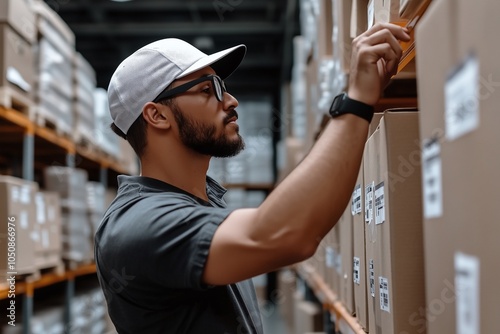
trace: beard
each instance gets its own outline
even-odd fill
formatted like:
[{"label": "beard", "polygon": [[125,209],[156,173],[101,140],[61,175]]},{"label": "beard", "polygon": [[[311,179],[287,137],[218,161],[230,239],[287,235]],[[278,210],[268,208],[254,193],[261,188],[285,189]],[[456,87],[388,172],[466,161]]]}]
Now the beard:
[{"label": "beard", "polygon": [[[241,152],[245,147],[244,141],[238,132],[237,139],[230,140],[225,133],[217,135],[217,127],[214,125],[205,124],[192,119],[183,114],[183,112],[176,105],[172,105],[171,108],[178,126],[181,140],[184,145],[193,150],[201,154],[207,155],[218,158],[225,158],[234,156]],[[230,118],[237,115],[236,111],[232,110],[224,119],[225,125]]]}]

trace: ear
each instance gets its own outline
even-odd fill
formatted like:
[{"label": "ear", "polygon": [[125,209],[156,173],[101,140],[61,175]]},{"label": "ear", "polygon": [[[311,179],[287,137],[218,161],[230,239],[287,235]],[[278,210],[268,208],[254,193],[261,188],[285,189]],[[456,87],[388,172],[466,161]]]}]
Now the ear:
[{"label": "ear", "polygon": [[162,129],[167,129],[171,127],[171,124],[167,115],[166,107],[160,104],[152,102],[149,102],[144,105],[142,110],[142,114],[147,123],[151,126],[155,128]]}]

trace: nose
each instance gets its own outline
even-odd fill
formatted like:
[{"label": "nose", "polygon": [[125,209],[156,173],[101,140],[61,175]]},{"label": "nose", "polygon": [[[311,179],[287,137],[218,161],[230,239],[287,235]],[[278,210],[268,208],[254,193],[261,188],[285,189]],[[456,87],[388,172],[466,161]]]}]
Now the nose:
[{"label": "nose", "polygon": [[234,96],[227,92],[224,92],[223,95],[223,104],[224,110],[234,109],[235,108],[239,105],[238,101]]}]

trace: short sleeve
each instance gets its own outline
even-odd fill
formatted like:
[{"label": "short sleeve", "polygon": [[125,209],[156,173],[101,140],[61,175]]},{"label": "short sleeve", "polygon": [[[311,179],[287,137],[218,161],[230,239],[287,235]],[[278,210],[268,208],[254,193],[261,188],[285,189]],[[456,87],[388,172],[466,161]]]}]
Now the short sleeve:
[{"label": "short sleeve", "polygon": [[183,288],[200,289],[205,287],[202,283],[202,276],[213,237],[218,226],[224,221],[231,211],[227,209],[205,206],[188,203],[182,203],[169,208],[164,215],[161,210],[149,224],[150,232],[148,249],[151,256],[147,261],[151,266],[151,279],[170,288]]},{"label": "short sleeve", "polygon": [[188,288],[197,290],[208,288],[202,282],[202,276],[213,237],[218,227],[232,211],[225,208],[202,205],[180,195],[172,196],[162,196],[140,197],[128,202],[110,214],[105,225],[98,234],[101,259],[109,268],[125,268],[127,273],[143,277],[153,283],[167,288],[176,289]]}]

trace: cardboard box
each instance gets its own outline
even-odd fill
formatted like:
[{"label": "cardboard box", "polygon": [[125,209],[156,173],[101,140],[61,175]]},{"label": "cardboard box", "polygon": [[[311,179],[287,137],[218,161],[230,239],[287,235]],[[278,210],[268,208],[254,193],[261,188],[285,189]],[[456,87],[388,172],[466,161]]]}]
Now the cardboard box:
[{"label": "cardboard box", "polygon": [[367,18],[368,10],[367,12],[368,4],[368,0],[353,0],[352,5],[351,17],[350,28],[350,38],[354,38],[358,36],[362,33],[366,31],[368,26],[368,16]]},{"label": "cardboard box", "polygon": [[375,318],[369,317],[369,332],[384,333],[419,333],[411,323],[411,314],[425,305],[425,292],[423,268],[423,256],[420,160],[418,118],[418,113],[399,111],[395,112],[387,111],[381,121],[379,127],[368,140],[364,164],[366,185],[369,189],[368,222],[366,237],[367,249],[367,257],[373,265],[370,281],[369,312]]},{"label": "cardboard box", "polygon": [[317,104],[319,96],[318,77],[318,63],[316,60],[312,60],[307,64],[306,75],[306,86],[305,84],[306,92],[306,135],[304,143],[304,147],[306,151],[309,151],[312,146],[313,146],[315,133],[318,129],[319,123],[317,119],[318,111],[318,104]]},{"label": "cardboard box", "polygon": [[[443,182],[445,178],[453,182],[457,181],[449,179],[448,171],[443,164],[442,158],[446,147],[444,113],[445,108],[444,89],[448,74],[457,60],[456,2],[452,0],[440,0],[431,3],[416,28],[415,36],[418,47],[417,68],[418,99],[420,112],[420,138],[422,154],[422,171],[423,193],[425,272],[426,280],[426,306],[421,310],[417,310],[411,321],[417,329],[425,330],[427,325],[427,334],[456,333],[455,319],[454,276],[454,255],[452,233],[456,228],[456,222],[450,219],[443,206],[446,194]],[[455,169],[459,166],[455,164],[447,168]],[[451,207],[458,207],[450,202]],[[465,25],[470,28],[470,24]]]},{"label": "cardboard box", "polygon": [[320,59],[325,56],[330,56],[333,54],[332,31],[333,33],[333,21],[332,0],[318,0],[319,8],[318,15],[316,16],[317,32],[317,43],[315,55],[316,59]]},{"label": "cardboard box", "polygon": [[441,147],[443,198],[443,217],[453,223],[452,235],[454,278],[456,294],[455,320],[457,333],[493,333],[499,331],[498,316],[498,300],[500,296],[496,288],[497,282],[496,278],[499,274],[498,245],[496,238],[500,230],[497,221],[498,198],[496,189],[499,185],[498,172],[500,165],[500,154],[498,124],[500,117],[497,111],[500,100],[499,82],[500,72],[498,65],[500,47],[491,41],[498,39],[498,30],[500,26],[495,18],[500,10],[500,2],[491,0],[484,0],[471,3],[462,0],[458,1],[457,49],[458,61],[448,74],[444,87],[444,140]]},{"label": "cardboard box", "polygon": [[35,261],[37,269],[41,269],[58,266],[61,262],[62,238],[61,240],[62,229],[61,208],[58,194],[54,192],[44,192],[40,191],[35,194],[36,214],[36,219],[34,224],[33,233],[31,234],[35,249]]},{"label": "cardboard box", "polygon": [[34,51],[30,42],[21,35],[9,25],[5,23],[0,23],[0,86],[7,86],[31,100],[33,96],[35,78],[34,57]]},{"label": "cardboard box", "polygon": [[[33,229],[33,225],[36,219],[35,194],[38,189],[38,185],[36,183],[9,176],[0,176],[0,210],[3,222],[1,225],[0,238],[0,276],[5,278],[13,274],[6,274],[13,271],[18,275],[33,273],[36,269],[34,259],[35,247],[31,237]],[[11,257],[11,253],[14,253],[13,261],[7,260]]]},{"label": "cardboard box", "polygon": [[325,255],[325,261],[326,265],[325,274],[325,282],[336,295],[340,297],[341,285],[341,274],[342,270],[341,265],[340,242],[340,229],[338,223],[330,230],[325,239],[327,240],[326,248],[324,249]]},{"label": "cardboard box", "polygon": [[0,0],[0,23],[7,23],[20,35],[32,45],[36,40],[35,14],[30,7],[27,0]]},{"label": "cardboard box", "polygon": [[421,5],[426,1],[424,0],[400,0],[400,17],[403,19],[411,20],[419,9]]},{"label": "cardboard box", "polygon": [[333,3],[333,31],[332,35],[333,43],[333,53],[335,60],[340,61],[340,70],[349,74],[351,53],[351,47],[352,41],[350,31],[351,25],[352,1],[338,0],[328,0]]},{"label": "cardboard box", "polygon": [[86,186],[88,178],[88,174],[86,170],[76,168],[57,166],[46,167],[44,173],[45,189],[56,192],[60,195],[62,207],[69,208],[75,208],[81,210],[86,210],[87,206],[87,199]]},{"label": "cardboard box", "polygon": [[353,222],[350,205],[348,205],[345,210],[337,225],[339,225],[340,245],[340,255],[341,259],[340,264],[340,284],[339,297],[344,306],[349,313],[354,314],[355,308],[354,308],[353,275]]},{"label": "cardboard box", "polygon": [[[351,205],[351,210],[353,225],[353,279],[354,301],[356,317],[364,330],[368,332],[368,310],[367,299],[368,295],[367,280],[367,269],[365,239],[365,195],[364,170],[362,161],[353,194]],[[368,138],[375,131],[384,113],[375,113],[369,127]]]},{"label": "cardboard box", "polygon": [[75,45],[75,35],[69,27],[64,21],[48,4],[41,0],[32,0],[32,9],[36,15],[36,22],[39,32],[44,36],[51,39],[55,44],[60,45],[65,44],[74,47]]}]

